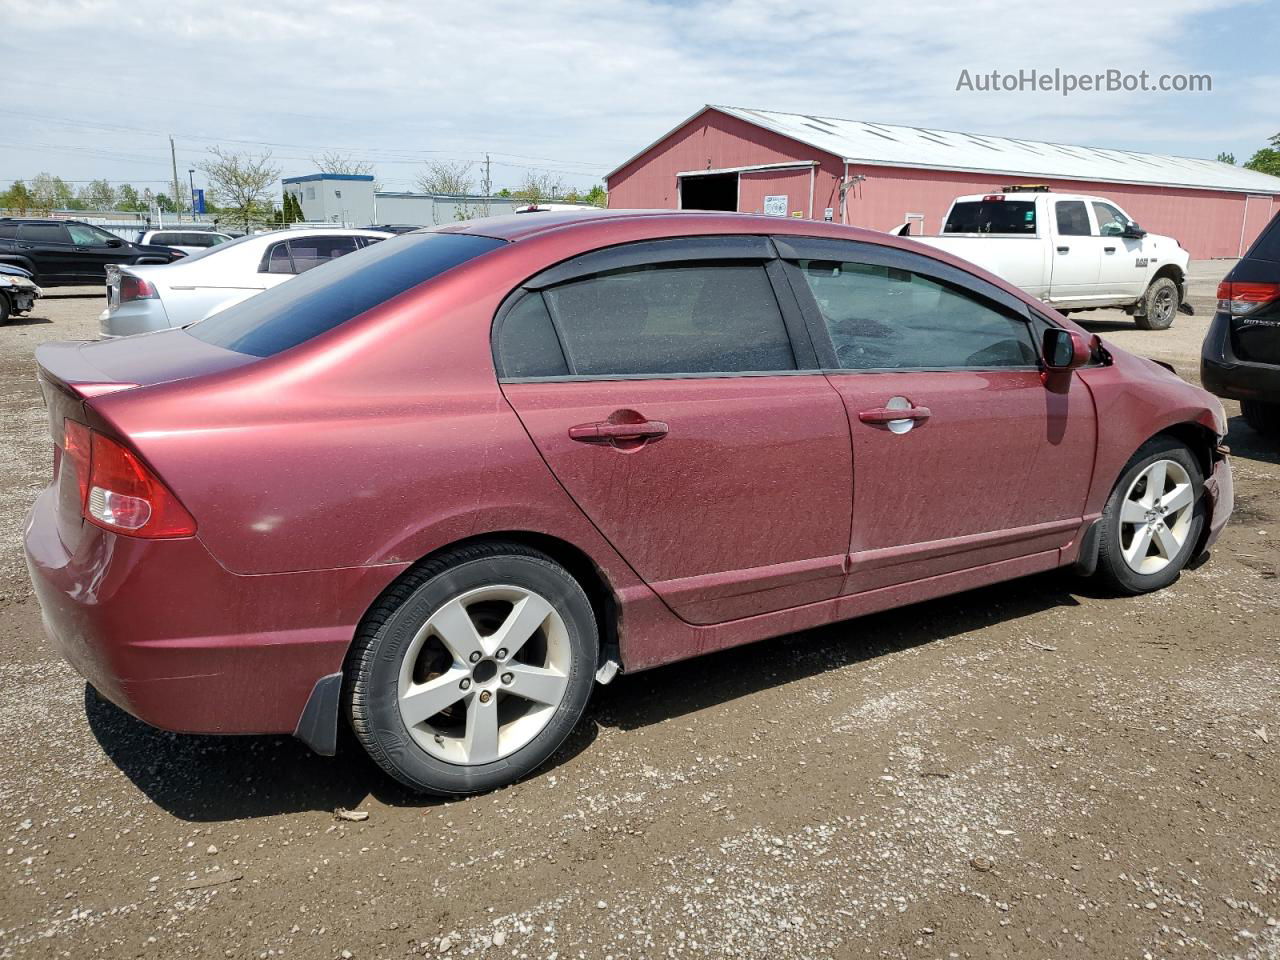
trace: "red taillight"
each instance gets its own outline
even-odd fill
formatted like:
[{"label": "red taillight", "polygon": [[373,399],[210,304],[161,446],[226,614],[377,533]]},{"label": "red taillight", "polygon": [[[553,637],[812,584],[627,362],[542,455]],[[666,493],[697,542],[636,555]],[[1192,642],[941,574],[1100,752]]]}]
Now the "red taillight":
[{"label": "red taillight", "polygon": [[63,456],[76,470],[81,509],[84,518],[110,531],[145,538],[170,538],[193,536],[196,528],[194,519],[161,480],[131,451],[116,441],[69,418],[65,423]]},{"label": "red taillight", "polygon": [[1262,306],[1280,298],[1280,283],[1224,281],[1219,284],[1217,293],[1218,301],[1218,309],[1235,316],[1242,316],[1254,312]]},{"label": "red taillight", "polygon": [[67,419],[64,423],[63,463],[70,465],[75,472],[79,496],[79,502],[83,508],[88,491],[91,449],[90,428],[73,420]]},{"label": "red taillight", "polygon": [[1002,195],[987,195],[983,197],[983,202],[1001,202],[1005,200],[1005,197]]},{"label": "red taillight", "polygon": [[122,303],[145,299],[153,299],[158,296],[154,286],[144,279],[130,275],[122,275],[120,279],[120,291],[119,302]]}]

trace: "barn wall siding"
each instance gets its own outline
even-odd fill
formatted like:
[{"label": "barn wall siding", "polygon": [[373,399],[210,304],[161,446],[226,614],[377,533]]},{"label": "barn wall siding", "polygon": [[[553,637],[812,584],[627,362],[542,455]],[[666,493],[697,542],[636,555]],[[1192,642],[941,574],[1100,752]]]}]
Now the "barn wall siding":
[{"label": "barn wall siding", "polygon": [[[1054,190],[1091,194],[1111,199],[1149,231],[1174,237],[1198,259],[1238,256],[1280,209],[1280,197],[1248,196],[1230,191],[1179,189],[1155,186],[1058,180],[1033,175],[995,175],[851,164],[848,172],[867,178],[847,194],[848,223],[885,231],[901,224],[909,213],[924,214],[924,233],[938,233],[950,202],[958,195],[989,192],[1011,183],[1046,183]],[[809,207],[809,170],[759,171],[743,174],[739,183],[741,212],[762,212],[764,196],[787,194],[789,214],[797,210],[821,220],[826,207],[833,208],[836,222],[843,221],[837,192],[845,168],[842,160],[784,136],[714,110],[706,110],[608,178],[610,208],[678,208],[677,172],[817,161],[812,211]]]}]

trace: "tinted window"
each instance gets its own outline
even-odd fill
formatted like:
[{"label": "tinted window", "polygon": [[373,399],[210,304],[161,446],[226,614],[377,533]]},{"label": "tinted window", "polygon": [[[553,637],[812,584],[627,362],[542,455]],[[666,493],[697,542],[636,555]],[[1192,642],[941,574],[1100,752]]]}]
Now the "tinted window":
[{"label": "tinted window", "polygon": [[357,248],[356,238],[352,236],[315,236],[289,240],[289,249],[293,259],[296,272],[301,273],[349,253],[354,252]]},{"label": "tinted window", "polygon": [[459,234],[419,233],[401,236],[342,258],[325,270],[315,271],[266,291],[186,328],[191,335],[218,346],[259,357],[272,355],[313,338],[451,268],[504,245],[504,240]]},{"label": "tinted window", "polygon": [[11,224],[0,224],[0,239],[14,239],[17,235],[17,225]]},{"label": "tinted window", "polygon": [[1084,201],[1057,201],[1055,205],[1055,214],[1057,221],[1059,235],[1072,236],[1089,236],[1091,232],[1086,207]]},{"label": "tinted window", "polygon": [[799,265],[833,341],[839,365],[842,369],[912,369],[1009,367],[1035,365],[1037,356],[1027,322],[1009,316],[970,295],[914,272],[881,265],[805,260]]},{"label": "tinted window", "polygon": [[1264,230],[1254,243],[1246,255],[1248,259],[1252,259],[1272,261],[1280,261],[1280,215],[1277,215]]},{"label": "tinted window", "polygon": [[154,233],[148,243],[150,245],[166,245],[178,243],[180,235],[172,233]]},{"label": "tinted window", "polygon": [[1127,218],[1113,206],[1105,202],[1093,201],[1092,206],[1098,229],[1097,235],[1106,236],[1120,236],[1127,226]]},{"label": "tinted window", "polygon": [[103,246],[116,237],[102,230],[82,224],[68,224],[67,229],[73,243],[79,246]]},{"label": "tinted window", "polygon": [[573,374],[600,376],[782,371],[797,367],[777,302],[763,266],[700,262],[695,264],[662,264],[623,269],[578,280],[547,290],[544,295],[561,333],[568,366]]},{"label": "tinted window", "polygon": [[568,374],[568,368],[548,311],[541,293],[533,292],[523,296],[504,316],[499,329],[498,357],[503,377],[508,378],[562,376]]},{"label": "tinted window", "polygon": [[295,272],[290,258],[288,244],[284,241],[271,246],[264,257],[264,267],[259,271],[276,274],[291,274]]},{"label": "tinted window", "polygon": [[1036,217],[1034,201],[961,201],[953,205],[943,229],[943,233],[1036,233]]},{"label": "tinted window", "polygon": [[25,224],[20,227],[20,239],[27,242],[40,243],[69,243],[69,238],[64,226],[58,225]]}]

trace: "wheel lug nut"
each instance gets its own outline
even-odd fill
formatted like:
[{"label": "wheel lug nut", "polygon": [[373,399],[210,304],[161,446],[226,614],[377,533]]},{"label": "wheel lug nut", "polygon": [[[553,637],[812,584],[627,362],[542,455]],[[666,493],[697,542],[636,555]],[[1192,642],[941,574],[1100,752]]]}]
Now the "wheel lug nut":
[{"label": "wheel lug nut", "polygon": [[478,651],[474,651],[469,655],[470,662],[474,663],[478,662],[481,658],[481,653]]},{"label": "wheel lug nut", "polygon": [[496,655],[498,659],[506,659],[508,652],[506,648],[501,648],[497,651]]},{"label": "wheel lug nut", "polygon": [[471,681],[469,678],[465,678],[460,681],[460,689],[464,690],[468,690],[471,685]]},{"label": "wheel lug nut", "polygon": [[508,685],[512,683],[514,678],[513,674],[509,672],[502,674],[501,679],[502,683]]},{"label": "wheel lug nut", "polygon": [[481,703],[488,703],[492,698],[492,694],[489,690],[485,690],[480,693],[479,699]]}]

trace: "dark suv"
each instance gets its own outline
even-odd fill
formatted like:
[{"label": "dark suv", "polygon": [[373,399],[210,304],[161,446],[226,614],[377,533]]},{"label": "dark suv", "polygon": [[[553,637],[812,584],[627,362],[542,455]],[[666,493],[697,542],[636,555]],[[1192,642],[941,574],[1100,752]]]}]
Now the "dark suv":
[{"label": "dark suv", "polygon": [[0,262],[14,264],[31,272],[35,281],[44,286],[105,282],[106,264],[165,264],[180,258],[184,253],[168,247],[136,244],[87,223],[65,220],[0,218]]},{"label": "dark suv", "polygon": [[1240,400],[1245,420],[1259,433],[1280,436],[1280,217],[1279,213],[1264,230],[1246,254],[1228,273],[1218,288],[1218,306],[1202,347],[1201,378],[1204,387],[1218,396]]}]

